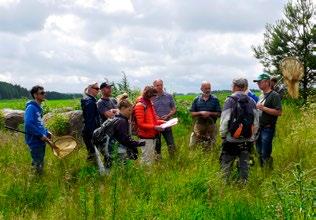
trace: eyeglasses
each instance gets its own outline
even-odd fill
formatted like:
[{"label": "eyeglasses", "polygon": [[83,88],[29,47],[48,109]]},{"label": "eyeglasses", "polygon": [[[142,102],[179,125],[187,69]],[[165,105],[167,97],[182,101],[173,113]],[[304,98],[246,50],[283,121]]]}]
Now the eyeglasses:
[{"label": "eyeglasses", "polygon": [[97,87],[92,87],[92,89],[99,91],[101,89]]},{"label": "eyeglasses", "polygon": [[42,95],[45,95],[46,93],[47,92],[43,91],[38,94]]}]

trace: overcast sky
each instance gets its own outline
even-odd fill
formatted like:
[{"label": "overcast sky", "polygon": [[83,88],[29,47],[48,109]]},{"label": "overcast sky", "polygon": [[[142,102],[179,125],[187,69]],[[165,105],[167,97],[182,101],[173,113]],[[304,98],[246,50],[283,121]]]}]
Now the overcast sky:
[{"label": "overcast sky", "polygon": [[[84,86],[94,81],[101,82],[105,78],[111,81],[118,81],[121,77],[122,70],[126,73],[132,86],[140,88],[158,78],[162,78],[168,91],[173,92],[198,92],[201,80],[209,80],[212,84],[212,89],[229,89],[233,78],[241,76],[247,77],[251,81],[262,71],[262,67],[254,57],[250,46],[262,43],[263,34],[266,23],[273,23],[282,17],[282,11],[285,0],[99,0],[0,0],[0,81],[4,81],[19,84],[29,89],[36,84],[41,84],[48,90],[53,90],[63,92],[82,92]],[[258,88],[253,84],[249,85],[253,88]]]}]

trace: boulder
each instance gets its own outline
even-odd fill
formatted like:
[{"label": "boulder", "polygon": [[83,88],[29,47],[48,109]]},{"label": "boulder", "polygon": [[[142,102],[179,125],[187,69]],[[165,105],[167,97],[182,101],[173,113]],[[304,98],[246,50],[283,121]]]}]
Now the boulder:
[{"label": "boulder", "polygon": [[81,134],[83,127],[83,118],[82,111],[80,110],[74,110],[76,111],[71,111],[64,113],[65,115],[69,117],[70,131],[70,135],[81,135]]},{"label": "boulder", "polygon": [[11,127],[17,129],[19,125],[24,123],[24,111],[20,110],[7,109],[3,109],[2,112],[5,121],[4,121],[6,126]]},{"label": "boulder", "polygon": [[76,111],[71,111],[60,113],[48,113],[44,115],[43,119],[45,124],[51,120],[54,116],[54,115],[59,114],[65,116],[69,119],[69,126],[70,124],[69,134],[67,135],[78,136],[76,135],[81,135],[81,133],[83,126],[83,120],[82,111],[80,110],[74,110]]},{"label": "boulder", "polygon": [[62,113],[69,112],[75,110],[71,107],[62,107],[64,108],[60,108],[52,109],[53,114],[54,113]]}]

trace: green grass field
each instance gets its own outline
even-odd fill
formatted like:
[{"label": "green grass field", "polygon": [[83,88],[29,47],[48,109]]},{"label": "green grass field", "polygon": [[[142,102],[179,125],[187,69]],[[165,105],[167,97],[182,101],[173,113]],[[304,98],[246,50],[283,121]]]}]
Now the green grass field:
[{"label": "green grass field", "polygon": [[[192,122],[187,110],[193,98],[192,96],[180,96],[176,98],[180,123],[174,128],[174,132],[178,153],[175,160],[170,160],[167,153],[166,146],[163,146],[163,159],[150,167],[144,167],[137,161],[132,161],[124,166],[114,166],[109,176],[100,177],[96,168],[86,163],[86,151],[83,146],[67,158],[62,161],[53,156],[51,149],[47,147],[45,173],[42,177],[34,176],[30,170],[30,157],[23,135],[0,130],[0,171],[1,175],[0,188],[0,219],[182,219],[316,219],[316,188],[315,184],[316,172],[316,107],[300,108],[290,102],[283,105],[283,115],[279,118],[273,151],[274,163],[274,170],[270,172],[261,169],[257,163],[250,171],[249,182],[245,187],[236,183],[224,184],[219,167],[220,139],[212,152],[206,153],[199,149],[192,151],[188,150],[188,144]],[[75,108],[79,105],[79,100],[46,101],[50,109],[70,106]],[[26,100],[0,101],[0,109],[9,107],[23,109]],[[222,103],[227,94],[218,95]]]}]

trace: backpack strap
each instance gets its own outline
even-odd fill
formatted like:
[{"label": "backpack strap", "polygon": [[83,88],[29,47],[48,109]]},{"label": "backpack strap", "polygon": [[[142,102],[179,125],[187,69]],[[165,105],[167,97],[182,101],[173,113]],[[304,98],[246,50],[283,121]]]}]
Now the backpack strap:
[{"label": "backpack strap", "polygon": [[233,104],[232,109],[235,109],[238,104],[238,99],[240,99],[236,96],[235,96],[232,95],[227,97],[230,98],[233,100]]},{"label": "backpack strap", "polygon": [[232,96],[228,96],[228,98],[230,98],[234,100],[235,102],[239,102],[238,101],[239,98],[236,96],[230,95]]}]

